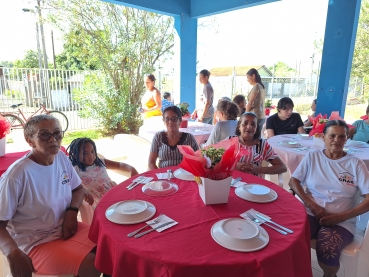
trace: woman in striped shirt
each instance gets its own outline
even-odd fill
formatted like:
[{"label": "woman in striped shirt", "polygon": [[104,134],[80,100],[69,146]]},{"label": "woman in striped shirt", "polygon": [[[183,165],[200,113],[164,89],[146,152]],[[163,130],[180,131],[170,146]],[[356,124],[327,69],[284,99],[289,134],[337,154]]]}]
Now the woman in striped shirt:
[{"label": "woman in striped shirt", "polygon": [[[236,166],[236,169],[248,173],[258,176],[262,174],[279,174],[287,171],[286,167],[266,140],[260,138],[260,128],[257,122],[257,116],[252,112],[246,112],[240,116],[236,129],[236,137],[230,138],[238,140],[240,149],[242,148],[248,150],[248,156],[241,156]],[[262,161],[266,160],[273,166],[263,167],[262,165]]]},{"label": "woman in striped shirt", "polygon": [[[153,139],[152,143],[149,157],[148,166],[150,170],[160,168],[171,166],[175,166],[179,164],[182,160],[183,156],[178,150],[177,145],[190,145],[195,152],[199,149],[198,145],[195,139],[192,134],[187,133],[179,131],[179,127],[182,121],[182,115],[181,110],[175,106],[171,106],[164,109],[163,114],[163,119],[165,126],[166,124],[167,131],[163,131],[156,133]],[[158,167],[156,164],[157,158],[159,158]]]}]

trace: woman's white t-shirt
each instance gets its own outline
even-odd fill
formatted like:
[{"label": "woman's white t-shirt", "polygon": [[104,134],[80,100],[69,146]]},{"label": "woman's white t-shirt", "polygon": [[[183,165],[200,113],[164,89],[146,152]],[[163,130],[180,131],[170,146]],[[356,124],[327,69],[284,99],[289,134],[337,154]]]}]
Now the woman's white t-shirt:
[{"label": "woman's white t-shirt", "polygon": [[[308,195],[312,196],[316,203],[330,213],[341,213],[352,209],[355,205],[354,200],[356,192],[360,190],[361,195],[369,194],[369,172],[365,164],[361,159],[349,154],[337,160],[333,160],[326,157],[322,150],[317,150],[311,152],[306,155],[292,176],[300,181],[302,186],[306,186]],[[338,224],[354,234],[355,232],[356,216],[344,222]],[[310,210],[306,208],[308,214],[313,215]]]},{"label": "woman's white t-shirt", "polygon": [[66,208],[70,205],[72,197],[72,191],[82,183],[67,157],[62,151],[55,155],[53,163],[48,166],[41,165],[28,158],[30,152],[10,166],[6,172],[0,177],[0,220],[4,221],[8,221],[7,229],[9,233],[15,241],[20,249],[28,254],[34,246],[61,238],[62,234],[62,224],[65,214]]}]

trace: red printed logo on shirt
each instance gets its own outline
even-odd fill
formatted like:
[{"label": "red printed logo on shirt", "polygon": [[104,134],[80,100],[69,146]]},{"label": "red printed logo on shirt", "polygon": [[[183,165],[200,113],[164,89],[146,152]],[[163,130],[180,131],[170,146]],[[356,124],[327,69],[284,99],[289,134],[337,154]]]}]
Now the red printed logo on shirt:
[{"label": "red printed logo on shirt", "polygon": [[62,185],[64,185],[70,183],[69,175],[68,175],[66,171],[63,171],[62,175],[61,173]]},{"label": "red printed logo on shirt", "polygon": [[348,172],[342,172],[344,173],[339,173],[339,178],[338,178],[340,182],[342,182],[349,186],[354,186],[354,176]]}]

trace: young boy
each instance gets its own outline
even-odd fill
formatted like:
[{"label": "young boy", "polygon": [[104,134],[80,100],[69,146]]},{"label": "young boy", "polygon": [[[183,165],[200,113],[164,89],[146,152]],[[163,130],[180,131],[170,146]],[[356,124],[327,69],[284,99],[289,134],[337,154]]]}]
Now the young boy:
[{"label": "young boy", "polygon": [[170,106],[174,106],[174,105],[171,98],[171,94],[169,92],[165,92],[163,95],[162,104],[161,112],[163,113],[164,109]]}]

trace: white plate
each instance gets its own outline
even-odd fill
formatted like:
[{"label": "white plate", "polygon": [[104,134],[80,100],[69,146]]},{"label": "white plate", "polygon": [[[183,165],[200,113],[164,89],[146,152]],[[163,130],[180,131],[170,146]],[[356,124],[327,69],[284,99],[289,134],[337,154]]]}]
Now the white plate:
[{"label": "white plate", "polygon": [[152,217],[156,213],[156,209],[154,205],[146,201],[138,200],[129,200],[123,201],[114,204],[107,209],[105,214],[107,219],[113,223],[122,224],[134,224],[146,221]]},{"label": "white plate", "polygon": [[189,181],[193,181],[195,180],[193,175],[189,172],[183,169],[180,168],[176,170],[173,173],[173,175],[177,178],[181,180]]},{"label": "white plate", "polygon": [[259,250],[263,248],[268,244],[269,240],[269,236],[265,229],[251,222],[242,219],[234,218],[226,219],[219,221],[212,226],[211,231],[211,235],[214,240],[220,245],[226,248],[234,251],[243,252],[251,252]]},{"label": "white plate", "polygon": [[162,180],[158,180],[160,181],[153,181],[146,184],[142,187],[142,191],[146,194],[152,196],[167,196],[176,193],[178,190],[178,186],[174,183],[168,181]]},{"label": "white plate", "polygon": [[286,141],[282,141],[278,143],[280,145],[284,147],[293,148],[299,148],[304,146],[299,143],[300,142],[294,141],[288,141],[284,140]]},{"label": "white plate", "polygon": [[267,203],[275,201],[278,197],[278,195],[274,190],[262,185],[256,184],[249,184],[247,185],[241,186],[236,188],[235,190],[235,194],[241,198],[248,201],[259,203]]},{"label": "white plate", "polygon": [[311,140],[314,138],[311,136],[308,135],[310,134],[298,134],[299,137],[304,140]]}]

